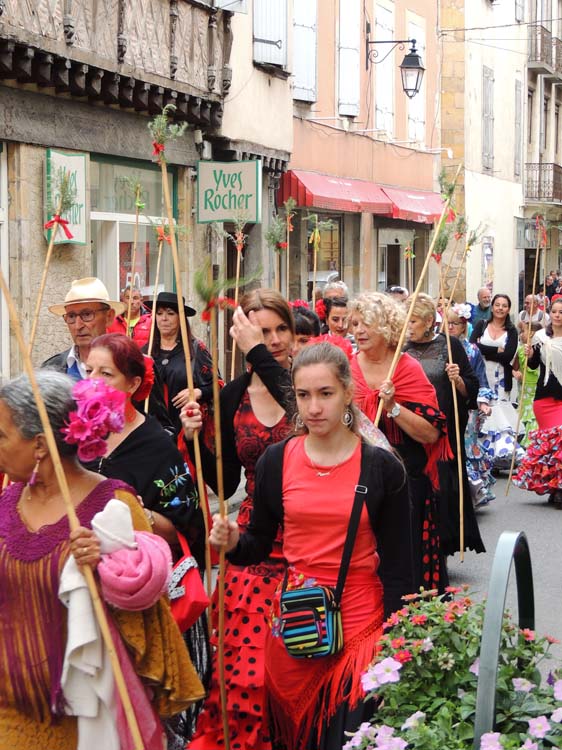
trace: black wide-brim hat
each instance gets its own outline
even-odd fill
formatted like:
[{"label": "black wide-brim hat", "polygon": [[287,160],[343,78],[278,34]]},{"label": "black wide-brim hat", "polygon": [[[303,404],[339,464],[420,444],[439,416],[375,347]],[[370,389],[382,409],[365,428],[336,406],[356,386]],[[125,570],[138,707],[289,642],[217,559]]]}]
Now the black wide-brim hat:
[{"label": "black wide-brim hat", "polygon": [[[150,309],[161,307],[167,307],[179,312],[177,294],[170,292],[160,292],[157,297],[155,306],[154,304],[154,300],[146,300],[143,304]],[[192,317],[196,315],[196,310],[193,308],[185,304],[185,300],[182,296],[182,300],[186,317]]]}]

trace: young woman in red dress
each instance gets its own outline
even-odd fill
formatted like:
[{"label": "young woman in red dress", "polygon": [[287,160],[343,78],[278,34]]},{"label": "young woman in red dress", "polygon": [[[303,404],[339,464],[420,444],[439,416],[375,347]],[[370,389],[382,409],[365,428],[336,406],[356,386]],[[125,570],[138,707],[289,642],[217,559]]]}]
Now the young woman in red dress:
[{"label": "young woman in red dress", "polygon": [[258,564],[270,554],[280,527],[284,528],[282,551],[288,563],[288,577],[292,588],[314,585],[336,585],[357,484],[368,488],[341,601],[344,645],[342,651],[326,657],[304,659],[292,657],[285,648],[278,619],[280,587],[275,594],[272,610],[272,627],[267,636],[265,655],[265,681],[267,708],[274,748],[297,750],[340,750],[345,741],[345,732],[356,729],[365,716],[360,676],[373,658],[384,619],[401,606],[401,596],[413,589],[407,481],[402,463],[389,451],[367,445],[357,433],[358,413],[353,403],[351,375],[348,359],[340,349],[327,342],[304,347],[293,362],[293,378],[298,410],[297,425],[302,425],[301,434],[267,449],[257,465],[253,517],[245,530],[235,523],[215,516],[210,542],[218,548],[224,544],[233,564]]},{"label": "young woman in red dress", "polygon": [[[230,333],[249,364],[248,371],[225,386],[220,393],[224,485],[226,498],[237,490],[243,468],[246,481],[246,497],[239,510],[238,522],[243,529],[247,527],[253,506],[256,462],[268,446],[285,438],[291,430],[290,415],[294,409],[289,367],[294,335],[294,322],[288,302],[276,290],[258,289],[245,295],[234,315]],[[230,735],[230,747],[234,750],[271,750],[267,727],[263,725],[264,646],[269,612],[275,590],[284,572],[280,534],[266,558],[257,565],[228,565],[225,575],[225,664]],[[196,734],[190,745],[190,750],[217,750],[224,745],[217,675],[214,669],[210,693],[199,720]],[[187,440],[203,424],[198,403],[190,402],[181,413]],[[201,440],[204,480],[216,491],[216,459]],[[216,644],[216,632],[211,639]]]}]

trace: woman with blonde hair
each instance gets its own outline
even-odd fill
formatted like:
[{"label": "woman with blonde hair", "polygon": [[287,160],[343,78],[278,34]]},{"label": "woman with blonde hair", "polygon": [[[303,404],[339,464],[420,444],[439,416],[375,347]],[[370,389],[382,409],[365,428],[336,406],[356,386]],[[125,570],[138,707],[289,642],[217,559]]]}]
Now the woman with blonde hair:
[{"label": "woman with blonde hair", "polygon": [[[413,306],[408,328],[408,342],[404,350],[419,362],[436,392],[440,409],[446,415],[448,438],[453,454],[448,457],[442,456],[438,464],[439,484],[439,526],[441,550],[446,555],[452,555],[461,549],[460,534],[459,491],[457,456],[461,455],[462,477],[465,501],[463,505],[464,531],[464,547],[479,552],[485,551],[480,535],[473,506],[470,500],[470,491],[466,469],[466,457],[464,445],[464,436],[468,420],[468,409],[475,408],[479,387],[478,379],[469,363],[467,355],[461,342],[455,336],[450,339],[452,362],[448,362],[448,348],[445,334],[435,334],[436,307],[431,296],[422,293],[413,301],[407,303]],[[455,416],[452,392],[452,384],[457,392],[460,445],[456,442]]]},{"label": "woman with blonde hair", "polygon": [[[295,327],[291,310],[287,302],[278,292],[268,289],[257,289],[244,295],[234,315],[230,333],[249,364],[249,370],[223,387],[220,395],[224,490],[227,498],[237,490],[243,468],[246,481],[246,497],[239,510],[238,523],[244,530],[248,525],[253,505],[256,462],[268,446],[285,438],[291,432],[293,408],[290,368]],[[275,589],[284,572],[280,534],[267,558],[258,566],[228,565],[225,574],[225,662],[231,746],[248,747],[263,750],[271,747],[267,727],[262,724],[263,699],[263,668],[267,615]],[[199,721],[196,735],[190,745],[190,750],[216,750],[223,741],[218,683],[215,670],[209,696]],[[191,401],[182,412],[182,420],[187,441],[202,424],[200,405]],[[201,441],[204,479],[216,492],[217,485],[215,456]]]},{"label": "woman with blonde hair", "polygon": [[449,449],[446,437],[446,417],[439,409],[435,391],[418,362],[405,353],[400,356],[392,379],[387,378],[405,320],[404,304],[386,294],[373,292],[360,295],[350,303],[351,330],[354,335],[358,349],[351,362],[351,370],[354,382],[354,401],[370,420],[375,420],[380,399],[384,403],[379,427],[402,459],[407,471],[412,513],[412,533],[414,568],[416,576],[416,588],[422,586],[443,590],[447,583],[445,561],[440,557],[435,494],[438,488],[437,460],[447,456]]}]

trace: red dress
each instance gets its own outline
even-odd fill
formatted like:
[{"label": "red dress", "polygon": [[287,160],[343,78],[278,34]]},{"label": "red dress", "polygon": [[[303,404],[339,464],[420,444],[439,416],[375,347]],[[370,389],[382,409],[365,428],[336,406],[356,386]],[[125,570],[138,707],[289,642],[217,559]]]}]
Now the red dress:
[{"label": "red dress", "polygon": [[[270,750],[271,746],[267,727],[262,724],[264,700],[264,652],[266,632],[269,628],[268,619],[275,591],[284,572],[281,537],[279,533],[269,559],[258,565],[243,567],[227,564],[225,572],[225,674],[230,733],[230,747],[234,750]],[[234,419],[238,456],[246,472],[246,497],[240,508],[237,520],[242,533],[246,530],[252,509],[256,462],[269,445],[279,442],[289,434],[291,427],[289,419],[284,415],[274,427],[267,427],[258,421],[252,409],[247,390],[243,396]],[[196,734],[189,746],[190,750],[216,750],[224,745],[215,657],[211,688],[198,722]],[[216,595],[213,604],[213,632],[211,643],[216,656],[218,615]]]}]

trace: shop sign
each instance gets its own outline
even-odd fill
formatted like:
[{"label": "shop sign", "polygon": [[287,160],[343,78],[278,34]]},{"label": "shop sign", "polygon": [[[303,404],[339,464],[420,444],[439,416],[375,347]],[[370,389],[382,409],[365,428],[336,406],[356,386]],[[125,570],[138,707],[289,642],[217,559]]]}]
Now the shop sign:
[{"label": "shop sign", "polygon": [[[87,155],[83,153],[65,152],[49,148],[46,157],[45,182],[45,222],[50,221],[59,201],[59,177],[63,169],[69,176],[69,185],[75,195],[74,203],[70,210],[62,214],[62,218],[69,222],[67,227],[73,238],[68,240],[63,230],[59,228],[56,235],[55,244],[68,244],[87,245],[86,186],[86,169]],[[46,230],[45,235],[48,241],[50,238],[50,230]]]},{"label": "shop sign", "polygon": [[245,223],[261,223],[262,183],[262,160],[237,162],[198,161],[197,198],[197,223],[226,222],[243,219]]}]

